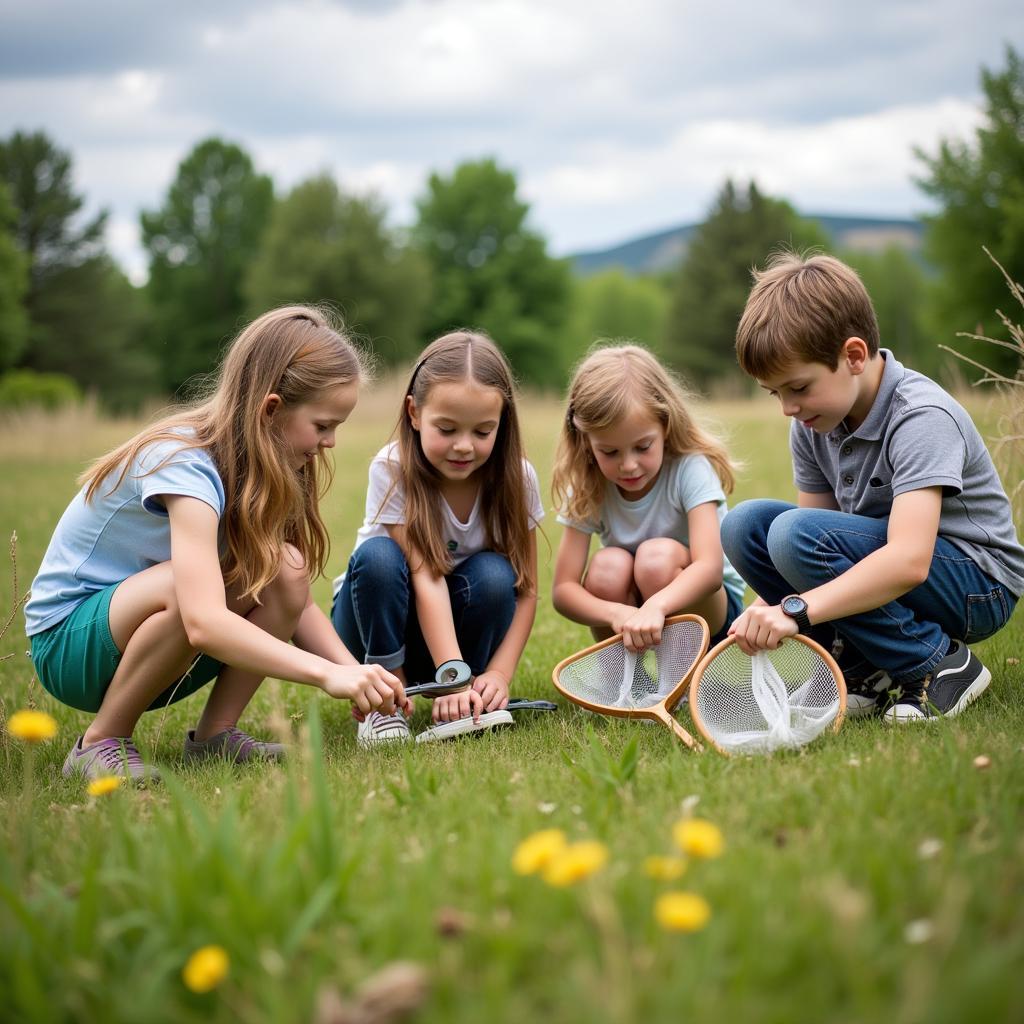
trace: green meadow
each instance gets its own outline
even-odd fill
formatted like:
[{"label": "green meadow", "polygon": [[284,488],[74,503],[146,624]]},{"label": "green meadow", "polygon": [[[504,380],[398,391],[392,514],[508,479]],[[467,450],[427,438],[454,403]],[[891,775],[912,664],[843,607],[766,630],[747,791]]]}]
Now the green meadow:
[{"label": "green meadow", "polygon": [[[0,1018],[13,1021],[342,1022],[391,1020],[404,1007],[421,1021],[484,1021],[947,1022],[1024,1020],[1024,623],[1019,611],[1007,629],[976,649],[994,674],[986,696],[958,719],[898,730],[857,720],[801,751],[744,760],[688,751],[663,728],[598,718],[561,701],[558,713],[518,717],[516,728],[491,736],[396,751],[359,751],[348,706],[293,683],[266,682],[240,724],[260,736],[289,735],[295,753],[287,766],[182,765],[181,742],[198,715],[202,694],[143,718],[135,738],[164,774],[163,785],[93,797],[59,771],[86,718],[53,702],[33,677],[19,613],[0,643],[0,717],[34,706],[57,719],[57,737],[29,748],[0,728]],[[87,411],[6,421],[0,431],[0,622],[8,620],[17,591],[26,590],[84,464],[131,433],[137,423],[105,421]],[[335,573],[347,559],[362,514],[367,461],[391,430],[397,399],[386,385],[366,397],[339,435],[334,485],[325,502]],[[744,465],[735,499],[792,495],[784,421],[769,399],[710,406]],[[542,605],[513,687],[514,695],[552,698],[551,669],[561,658],[589,642],[587,632],[555,614],[548,593],[559,528],[549,515],[540,544]],[[574,885],[558,886],[513,872],[512,857],[520,840],[542,829],[562,829],[570,840],[597,840],[608,849],[604,867]],[[644,872],[645,857],[672,853],[672,826],[687,814],[713,822],[725,837],[721,857],[690,861],[678,881],[655,881]],[[530,399],[522,409],[530,456],[547,482],[561,409],[554,401]],[[699,894],[712,908],[708,924],[692,933],[664,929],[653,914],[658,896],[676,890]],[[211,992],[194,992],[182,979],[191,953],[210,944],[225,950],[228,974]],[[999,412],[975,397],[972,407],[985,430],[992,431]],[[320,579],[315,594],[327,609],[330,581]],[[6,544],[16,530],[17,580]],[[420,701],[417,725],[430,714]]]}]

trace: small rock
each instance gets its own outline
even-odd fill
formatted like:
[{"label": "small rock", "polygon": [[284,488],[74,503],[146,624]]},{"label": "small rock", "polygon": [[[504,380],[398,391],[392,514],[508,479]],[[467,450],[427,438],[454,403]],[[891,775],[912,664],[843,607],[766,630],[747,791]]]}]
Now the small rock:
[{"label": "small rock", "polygon": [[973,759],[973,764],[976,770],[981,771],[989,769],[991,765],[991,759],[985,755],[979,755]]}]

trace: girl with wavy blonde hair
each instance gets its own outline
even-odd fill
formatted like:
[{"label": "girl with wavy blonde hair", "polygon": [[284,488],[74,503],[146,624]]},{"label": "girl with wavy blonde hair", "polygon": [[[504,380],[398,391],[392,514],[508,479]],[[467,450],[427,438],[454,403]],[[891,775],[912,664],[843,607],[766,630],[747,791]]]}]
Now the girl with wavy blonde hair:
[{"label": "girl with wavy blonde hair", "polygon": [[96,716],[67,756],[64,775],[156,777],[156,770],[144,764],[130,735],[143,711],[177,701],[216,679],[196,728],[185,739],[186,757],[280,758],[284,747],[255,740],[236,728],[239,717],[265,675],[305,683],[354,702],[364,713],[380,707],[389,712],[406,700],[399,680],[379,667],[358,665],[310,597],[310,580],[323,571],[329,543],[318,505],[331,476],[326,454],[355,405],[363,369],[357,352],[323,312],[311,307],[293,306],[270,311],[249,324],[229,346],[210,398],[160,420],[96,462],[81,478],[82,488],[59,522],[33,586],[26,614],[34,664],[43,686],[60,701]]},{"label": "girl with wavy blonde hair", "polygon": [[[510,683],[532,626],[536,608],[536,526],[544,516],[536,473],[523,454],[512,369],[494,342],[483,333],[461,329],[438,338],[424,350],[411,375],[396,428],[397,439],[384,447],[370,465],[365,519],[346,573],[337,580],[332,620],[348,648],[368,662],[381,665],[411,682],[433,679],[436,667],[450,661],[465,661],[473,676],[471,688],[433,702],[433,718],[439,724],[419,738],[433,739],[512,722],[507,703]],[[377,713],[360,722],[357,741],[364,746],[410,740],[411,732],[404,716]]]},{"label": "girl with wavy blonde hair", "polygon": [[[719,528],[734,481],[732,464],[723,443],[697,422],[690,409],[695,400],[684,384],[645,349],[636,345],[604,345],[594,348],[574,371],[560,434],[552,487],[559,520],[565,527],[557,555],[553,593],[554,606],[568,618],[590,626],[598,640],[620,632],[627,648],[636,652],[660,642],[665,617],[686,611],[703,615],[716,638],[722,636],[742,607],[743,582],[723,556]],[[592,535],[599,535],[601,546],[587,564]]]}]

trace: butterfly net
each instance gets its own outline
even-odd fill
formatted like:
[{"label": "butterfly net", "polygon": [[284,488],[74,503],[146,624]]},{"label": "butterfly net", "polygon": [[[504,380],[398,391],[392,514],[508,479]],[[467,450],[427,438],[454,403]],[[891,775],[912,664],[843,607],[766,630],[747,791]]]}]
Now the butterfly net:
[{"label": "butterfly net", "polygon": [[704,652],[706,640],[705,628],[698,621],[685,620],[674,623],[668,622],[663,630],[661,644],[638,655],[627,651],[621,640],[583,655],[563,666],[558,674],[557,681],[563,692],[572,699],[609,708],[632,710],[647,708],[661,701],[671,693]]},{"label": "butterfly net", "polygon": [[795,641],[785,643],[773,651],[764,651],[750,658],[734,644],[725,648],[705,665],[692,695],[694,713],[706,736],[729,753],[766,753],[782,748],[796,748],[809,743],[835,720],[840,710],[839,684],[827,663],[809,646]]}]

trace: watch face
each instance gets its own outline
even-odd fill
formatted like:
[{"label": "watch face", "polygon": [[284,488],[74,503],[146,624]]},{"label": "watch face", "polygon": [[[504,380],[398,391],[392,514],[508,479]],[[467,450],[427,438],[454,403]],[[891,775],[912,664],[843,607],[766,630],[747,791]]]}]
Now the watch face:
[{"label": "watch face", "polygon": [[782,610],[789,615],[794,615],[806,610],[806,602],[800,597],[792,596],[787,598],[783,601]]}]

